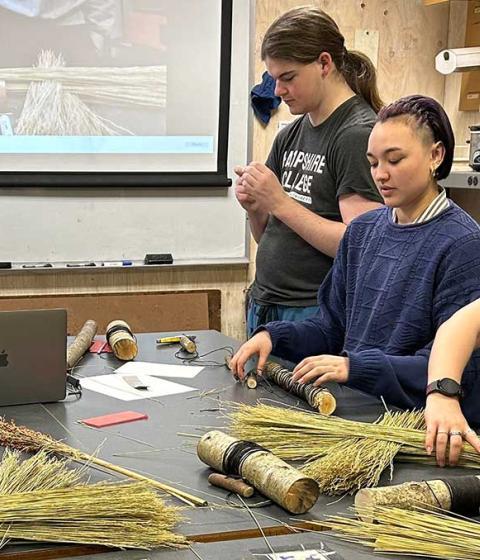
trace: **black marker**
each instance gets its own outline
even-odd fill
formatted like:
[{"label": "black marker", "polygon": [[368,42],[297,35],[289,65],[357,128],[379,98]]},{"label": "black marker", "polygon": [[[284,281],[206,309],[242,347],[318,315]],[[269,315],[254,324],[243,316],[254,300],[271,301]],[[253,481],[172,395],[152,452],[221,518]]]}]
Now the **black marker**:
[{"label": "black marker", "polygon": [[86,263],[68,263],[67,262],[66,267],[95,267],[97,263],[93,262],[88,262]]},{"label": "black marker", "polygon": [[40,264],[26,264],[22,265],[22,268],[27,269],[47,268],[50,268],[54,266],[50,263],[42,263]]}]

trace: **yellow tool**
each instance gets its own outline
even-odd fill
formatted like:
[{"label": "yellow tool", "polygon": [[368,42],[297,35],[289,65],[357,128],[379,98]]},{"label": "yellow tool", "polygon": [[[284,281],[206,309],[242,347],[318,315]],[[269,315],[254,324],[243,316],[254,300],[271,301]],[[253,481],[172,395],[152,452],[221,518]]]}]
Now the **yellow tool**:
[{"label": "yellow tool", "polygon": [[195,340],[196,336],[178,335],[177,336],[165,337],[156,340],[156,344],[180,344],[183,350],[191,354],[195,354],[197,351]]}]

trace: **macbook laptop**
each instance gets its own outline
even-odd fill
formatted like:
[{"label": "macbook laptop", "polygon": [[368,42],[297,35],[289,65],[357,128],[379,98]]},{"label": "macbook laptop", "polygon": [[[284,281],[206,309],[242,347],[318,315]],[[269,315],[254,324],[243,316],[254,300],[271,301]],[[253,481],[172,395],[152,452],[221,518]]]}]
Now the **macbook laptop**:
[{"label": "macbook laptop", "polygon": [[66,363],[67,317],[66,310],[60,309],[47,310],[0,311],[0,406],[57,401],[66,397]]}]

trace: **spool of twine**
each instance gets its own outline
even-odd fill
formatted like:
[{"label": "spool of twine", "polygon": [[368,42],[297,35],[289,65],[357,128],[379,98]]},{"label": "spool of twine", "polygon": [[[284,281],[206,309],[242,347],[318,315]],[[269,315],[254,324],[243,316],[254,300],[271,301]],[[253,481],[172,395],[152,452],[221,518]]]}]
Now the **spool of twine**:
[{"label": "spool of twine", "polygon": [[106,331],[106,338],[115,356],[119,359],[125,361],[131,360],[135,358],[138,352],[137,342],[129,326],[125,321],[119,320],[114,320],[108,324]]},{"label": "spool of twine", "polygon": [[290,512],[296,514],[305,513],[315,504],[319,494],[319,487],[315,480],[305,476],[302,472],[289,465],[269,451],[251,442],[236,439],[220,431],[215,430],[207,433],[200,439],[197,448],[197,454],[201,461],[222,473],[239,475],[260,492]]}]

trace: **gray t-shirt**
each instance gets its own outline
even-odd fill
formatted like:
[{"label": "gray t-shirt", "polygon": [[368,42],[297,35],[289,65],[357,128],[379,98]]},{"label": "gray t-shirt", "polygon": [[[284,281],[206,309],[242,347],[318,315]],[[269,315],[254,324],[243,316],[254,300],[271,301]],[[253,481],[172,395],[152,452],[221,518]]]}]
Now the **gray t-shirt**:
[{"label": "gray t-shirt", "polygon": [[[369,200],[383,202],[373,182],[366,154],[369,135],[375,121],[375,113],[362,97],[356,96],[341,104],[322,124],[313,127],[307,114],[299,118],[278,133],[266,163],[278,177],[288,195],[314,213],[330,220],[342,221],[338,201],[340,195],[357,193]],[[318,251],[277,218],[270,216],[258,247],[256,263],[256,275],[251,294],[256,302],[264,304],[277,304],[300,307],[315,305],[317,291],[333,262],[332,258]]]}]

